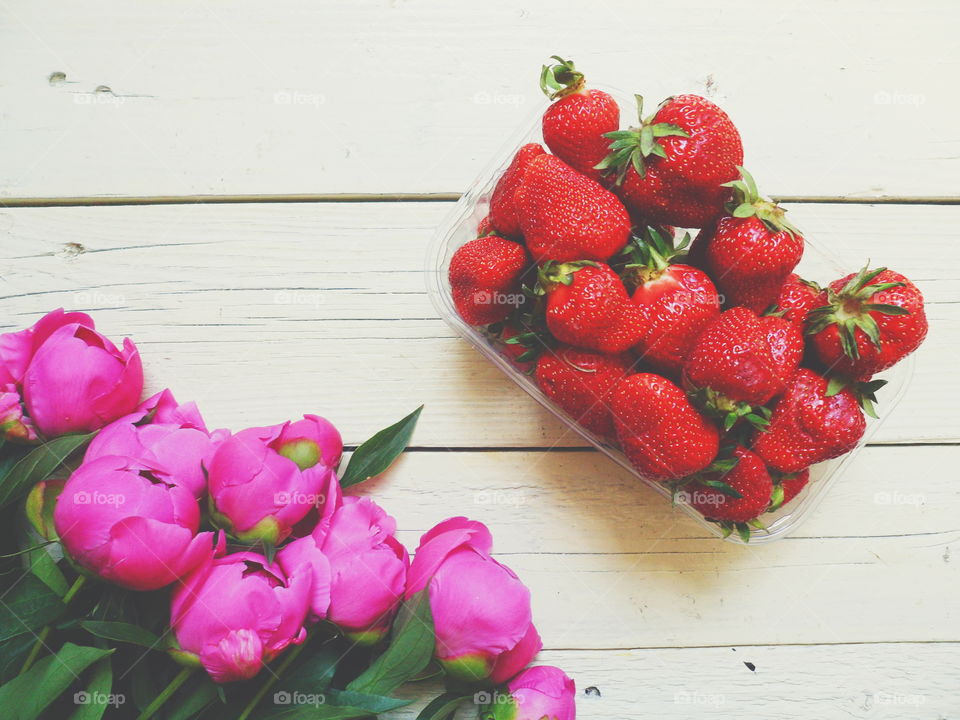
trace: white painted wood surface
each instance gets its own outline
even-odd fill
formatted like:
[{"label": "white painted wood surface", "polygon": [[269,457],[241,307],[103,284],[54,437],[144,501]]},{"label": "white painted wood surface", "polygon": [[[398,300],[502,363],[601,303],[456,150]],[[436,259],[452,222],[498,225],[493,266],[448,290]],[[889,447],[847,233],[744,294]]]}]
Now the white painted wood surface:
[{"label": "white painted wood surface", "polygon": [[571,56],[594,81],[646,95],[651,107],[670,94],[690,91],[715,97],[730,112],[746,139],[747,164],[770,193],[814,196],[960,195],[960,178],[953,167],[960,150],[959,101],[952,81],[960,69],[953,0],[933,0],[916,5],[855,0],[772,1],[764,4],[694,0],[660,3],[605,0],[601,3],[420,1],[367,0],[264,2],[130,2],[99,0],[74,7],[51,0],[4,0],[0,12],[0,197],[462,191],[514,128],[543,101],[538,85],[539,65],[551,54]]},{"label": "white painted wood surface", "polygon": [[[407,546],[442,517],[463,512],[492,526],[498,554],[531,585],[546,661],[564,666],[578,682],[580,718],[882,718],[913,720],[960,719],[960,484],[960,417],[951,404],[958,395],[960,207],[937,203],[960,199],[957,9],[947,0],[909,7],[863,0],[753,3],[688,0],[659,6],[608,0],[601,4],[425,2],[144,3],[3,0],[0,17],[0,330],[23,326],[54,306],[90,310],[110,336],[132,335],[142,349],[151,390],[170,384],[183,399],[196,399],[212,425],[239,428],[315,411],[328,415],[354,444],[423,402],[426,407],[411,451],[387,475],[363,487],[396,516]],[[718,542],[570,433],[448,329],[426,297],[423,273],[427,246],[449,202],[96,206],[110,198],[319,195],[460,192],[541,100],[535,81],[539,64],[553,52],[568,54],[597,82],[645,92],[650,101],[681,90],[709,94],[729,110],[745,136],[748,164],[769,192],[804,199],[891,200],[887,205],[803,203],[790,206],[792,219],[851,270],[868,258],[911,275],[925,293],[931,325],[910,392],[806,524],[780,543],[748,548]],[[67,208],[20,207],[44,200],[85,204]],[[394,716],[412,718],[422,703]]]},{"label": "white painted wood surface", "polygon": [[[174,383],[200,402],[214,425],[252,425],[302,412],[305,405],[334,416],[354,442],[424,402],[428,405],[416,440],[420,446],[475,447],[582,445],[582,440],[532,401],[441,322],[426,295],[423,270],[434,229],[451,207],[448,203],[323,203],[302,204],[55,208],[23,208],[0,211],[4,248],[13,259],[1,274],[0,294],[10,311],[0,322],[15,327],[47,308],[97,309],[97,317],[112,334],[132,333],[143,348],[151,380]],[[960,208],[952,206],[794,205],[793,220],[821,245],[835,249],[842,267],[857,270],[868,256],[914,277],[926,295],[933,330],[918,356],[912,390],[877,433],[876,442],[939,442],[960,440],[960,422],[943,397],[960,392],[956,369],[960,339],[960,306],[956,280],[960,259]],[[224,359],[231,363],[232,375],[221,372]]]}]

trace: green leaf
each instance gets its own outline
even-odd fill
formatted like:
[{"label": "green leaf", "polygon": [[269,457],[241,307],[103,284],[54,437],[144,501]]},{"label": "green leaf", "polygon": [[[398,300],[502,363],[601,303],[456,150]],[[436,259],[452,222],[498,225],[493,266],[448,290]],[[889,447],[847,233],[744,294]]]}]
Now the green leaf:
[{"label": "green leaf", "polygon": [[429,587],[413,596],[402,605],[394,624],[394,632],[389,646],[364,672],[347,686],[347,690],[380,695],[388,695],[405,682],[422,672],[432,658],[435,645],[434,628],[429,599]]},{"label": "green leaf", "polygon": [[873,311],[888,315],[909,315],[910,311],[903,307],[895,305],[883,303],[871,303],[869,304],[865,304],[860,308],[863,310]]},{"label": "green leaf", "polygon": [[745,523],[735,523],[735,529],[737,533],[741,540],[745,543],[749,543],[751,539],[751,530],[750,526]]},{"label": "green leaf", "polygon": [[116,622],[85,620],[80,622],[81,627],[95,636],[109,640],[137,645],[149,648],[156,648],[160,642],[160,638],[153,633],[137,625],[123,622]]},{"label": "green leaf", "polygon": [[342,707],[353,707],[365,710],[370,714],[378,714],[388,712],[408,705],[414,702],[414,698],[408,699],[396,698],[347,690],[340,690],[333,688],[328,688],[324,693],[327,704]]},{"label": "green leaf", "polygon": [[217,685],[204,673],[198,675],[196,684],[188,689],[182,698],[177,694],[173,696],[174,700],[171,704],[166,720],[188,720],[196,716],[198,712],[212,703],[217,699]]},{"label": "green leaf", "polygon": [[782,506],[784,499],[784,491],[782,485],[776,484],[771,494],[771,501],[767,512],[772,512],[778,509]]},{"label": "green leaf", "polygon": [[341,480],[341,486],[345,488],[372,478],[386,470],[396,458],[408,445],[423,407],[422,405],[412,413],[393,425],[380,431],[357,448],[352,455]]},{"label": "green leaf", "polygon": [[840,392],[847,386],[848,382],[843,376],[833,376],[829,379],[826,392],[825,393],[825,397],[832,397],[836,395]]},{"label": "green leaf", "polygon": [[654,134],[652,128],[648,126],[644,126],[640,132],[640,136],[639,145],[641,153],[645,156],[649,156],[655,143]]},{"label": "green leaf", "polygon": [[24,549],[24,567],[35,575],[60,597],[66,594],[69,585],[65,577],[51,554],[51,545],[59,548],[58,543],[42,542],[37,546],[37,540],[43,540],[33,530],[30,524],[23,522],[18,530],[18,546]]},{"label": "green leaf", "polygon": [[752,204],[742,203],[733,210],[733,216],[739,218],[745,218],[750,217],[756,214],[756,208]]},{"label": "green leaf", "polygon": [[10,503],[18,499],[37,483],[44,480],[60,467],[68,458],[93,437],[94,433],[87,434],[65,435],[38,446],[21,459],[0,482],[0,507],[4,507]]},{"label": "green leaf", "polygon": [[454,692],[448,692],[440,695],[433,699],[418,715],[416,720],[448,720],[462,703],[472,696]]},{"label": "green leaf", "polygon": [[0,688],[0,706],[9,720],[34,720],[40,716],[41,712],[72,684],[87,667],[113,652],[113,650],[79,646],[68,642],[53,656],[47,656],[36,663],[28,672],[18,676]]},{"label": "green leaf", "polygon": [[55,620],[63,611],[65,606],[58,595],[36,575],[27,572],[0,597],[0,642],[24,633],[36,631]]},{"label": "green leaf", "polygon": [[84,692],[75,694],[74,700],[77,705],[76,710],[70,715],[70,720],[100,720],[110,703],[120,699],[111,695],[113,676],[110,657],[105,657],[93,664]]}]

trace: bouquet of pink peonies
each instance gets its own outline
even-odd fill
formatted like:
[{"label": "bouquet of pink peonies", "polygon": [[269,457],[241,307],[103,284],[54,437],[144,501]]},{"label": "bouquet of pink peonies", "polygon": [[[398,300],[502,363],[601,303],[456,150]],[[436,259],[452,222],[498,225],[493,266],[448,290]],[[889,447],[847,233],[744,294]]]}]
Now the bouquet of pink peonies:
[{"label": "bouquet of pink peonies", "polygon": [[414,702],[395,693],[403,684],[442,675],[446,689],[420,711],[419,720],[450,718],[463,703],[474,702],[480,717],[498,720],[570,720],[575,717],[573,681],[554,666],[527,667],[542,646],[532,620],[530,592],[512,571],[492,557],[492,536],[484,524],[461,517],[448,518],[423,535],[413,559],[395,536],[396,521],[368,497],[344,495],[343,489],[383,473],[409,443],[422,407],[357,447],[341,473],[342,439],[335,425],[319,415],[235,432],[208,429],[195,403],[179,404],[168,389],[142,401],[143,371],[137,346],[125,338],[121,349],[97,331],[89,315],[55,310],[24,331],[0,335],[0,707],[12,718],[299,718],[371,718]]}]

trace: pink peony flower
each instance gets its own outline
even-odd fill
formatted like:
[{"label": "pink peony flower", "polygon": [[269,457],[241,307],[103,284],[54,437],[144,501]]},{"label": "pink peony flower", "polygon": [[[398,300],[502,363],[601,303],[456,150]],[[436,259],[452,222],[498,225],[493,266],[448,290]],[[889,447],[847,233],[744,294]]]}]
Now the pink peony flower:
[{"label": "pink peony flower", "polygon": [[319,426],[307,415],[304,421],[244,430],[223,441],[213,453],[207,466],[211,516],[214,521],[242,542],[250,543],[261,540],[277,545],[290,535],[294,526],[313,510],[331,504],[331,511],[339,501],[339,486],[334,468],[325,462],[330,454],[339,462],[339,454],[326,429],[314,435],[308,433]]},{"label": "pink peony flower", "polygon": [[386,634],[404,592],[409,556],[402,544],[394,537],[396,522],[369,498],[346,497],[328,519],[322,520],[310,535],[289,543],[278,553],[278,563],[290,574],[306,573],[312,575],[311,620],[327,619],[336,624],[357,642],[372,645]]},{"label": "pink peony flower", "polygon": [[561,669],[551,666],[536,666],[527,669],[511,680],[507,686],[515,712],[508,716],[513,720],[575,720],[576,715],[575,698],[575,683]]},{"label": "pink peony flower", "polygon": [[106,456],[81,465],[70,477],[60,494],[53,514],[55,529],[69,555],[80,565],[104,579],[134,590],[153,590],[166,586],[192,570],[212,553],[214,534],[210,532],[197,534],[200,518],[198,503],[188,490],[162,481],[146,467],[129,458]]},{"label": "pink peony flower", "polygon": [[9,390],[11,385],[20,393],[28,416],[42,436],[53,437],[73,432],[88,432],[99,428],[111,421],[134,410],[143,388],[143,371],[138,351],[130,339],[124,339],[122,351],[94,329],[94,322],[84,313],[66,313],[60,309],[47,314],[30,329],[0,336],[0,384]]},{"label": "pink peony flower", "polygon": [[430,600],[436,632],[436,656],[449,675],[471,681],[483,680],[496,674],[495,682],[505,679],[530,662],[541,647],[540,639],[533,626],[529,591],[511,570],[491,557],[492,537],[485,525],[462,517],[453,517],[437,525],[422,537],[408,574],[407,597],[429,585]]},{"label": "pink peony flower", "polygon": [[171,625],[178,647],[170,652],[180,662],[190,665],[201,664],[215,682],[222,683],[253,678],[260,669],[292,644],[301,644],[307,636],[303,626],[308,609],[311,580],[308,574],[289,576],[276,564],[269,564],[264,556],[251,552],[240,552],[209,560],[180,582],[173,591],[171,605]]},{"label": "pink peony flower", "polygon": [[164,480],[188,489],[198,499],[206,493],[206,479],[203,464],[218,444],[230,434],[223,429],[209,433],[194,402],[178,405],[170,390],[164,390],[145,401],[132,413],[110,423],[92,440],[85,455],[85,462],[108,455],[123,456],[136,459]]}]

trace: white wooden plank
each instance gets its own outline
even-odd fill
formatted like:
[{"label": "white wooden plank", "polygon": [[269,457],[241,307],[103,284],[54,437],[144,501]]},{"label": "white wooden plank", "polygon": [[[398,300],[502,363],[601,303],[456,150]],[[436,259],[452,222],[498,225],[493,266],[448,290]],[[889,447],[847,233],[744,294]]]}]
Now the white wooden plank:
[{"label": "white wooden plank", "polygon": [[[433,230],[451,206],[446,203],[323,204],[54,208],[24,208],[0,212],[0,255],[6,260],[2,274],[2,326],[8,329],[30,323],[52,307],[92,309],[108,334],[130,333],[143,348],[150,388],[172,385],[181,396],[197,398],[212,424],[235,427],[267,423],[308,410],[329,414],[345,428],[348,441],[357,442],[422,403],[428,404],[415,443],[424,446],[579,446],[582,441],[534,403],[441,322],[424,292],[424,256]],[[940,442],[960,439],[960,420],[947,401],[957,394],[956,349],[960,344],[957,284],[960,208],[947,206],[796,205],[791,211],[810,236],[841,254],[841,266],[856,268],[868,255],[914,276],[927,295],[932,330],[917,358],[916,373],[908,395],[875,437],[877,442]]]},{"label": "white wooden plank", "polygon": [[280,8],[250,0],[230,4],[158,2],[147,4],[110,0],[68,5],[47,0],[9,0],[0,9],[0,197],[462,191],[501,146],[507,136],[544,101],[536,83],[541,62],[556,52],[575,58],[593,81],[645,94],[651,104],[680,91],[715,97],[730,112],[746,139],[747,163],[770,193],[813,196],[960,195],[958,100],[952,80],[959,68],[951,0],[927,2],[922,13],[909,5],[821,0],[765,3],[762,14],[748,1],[683,0],[665,5],[608,0],[600,5],[533,0],[520,6],[505,0],[486,2],[287,2]]},{"label": "white wooden plank", "polygon": [[[537,663],[563,667],[577,684],[577,717],[581,720],[637,718],[662,718],[666,720],[697,718],[775,718],[779,720],[848,720],[855,718],[875,720],[951,720],[960,714],[960,676],[956,660],[960,646],[950,643],[934,644],[900,644],[804,646],[742,646],[715,648],[662,648],[621,651],[550,651],[541,653]],[[385,718],[414,718],[424,704],[423,693],[441,691],[437,684],[420,684],[403,689],[405,696],[422,698],[416,703]],[[457,715],[457,720],[473,720],[477,712],[468,701]]]},{"label": "white wooden plank", "polygon": [[960,525],[957,521],[960,499],[955,470],[960,459],[960,447],[919,447],[868,447],[796,534],[774,544],[744,547],[718,541],[668,503],[596,453],[575,451],[529,452],[418,452],[406,454],[387,475],[361,488],[396,516],[402,542],[414,549],[422,532],[450,514],[463,514],[487,523],[495,537],[494,551],[532,588],[535,617],[549,648],[613,648],[770,643],[820,643],[960,640],[960,611],[954,595],[960,581]]}]

